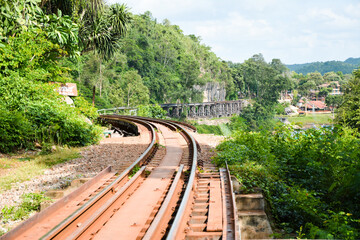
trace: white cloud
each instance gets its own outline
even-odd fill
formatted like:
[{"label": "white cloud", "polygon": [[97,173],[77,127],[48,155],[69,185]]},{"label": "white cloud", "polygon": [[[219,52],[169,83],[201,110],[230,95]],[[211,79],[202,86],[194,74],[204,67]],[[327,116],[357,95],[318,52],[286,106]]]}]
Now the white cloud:
[{"label": "white cloud", "polygon": [[[188,0],[125,0],[121,3],[126,3],[134,13],[152,12],[153,16],[160,21],[166,18],[173,24],[179,25],[185,34],[194,34],[203,38],[203,43],[211,47],[221,59],[241,62],[257,53],[263,53],[266,59],[279,58],[286,63],[300,63],[305,62],[344,59],[348,57],[360,57],[360,4],[358,0],[290,0],[225,0],[221,1],[213,0],[200,0],[196,1]],[[111,0],[110,3],[117,1]]]},{"label": "white cloud", "polygon": [[237,13],[232,12],[234,13],[230,13],[227,19],[213,20],[208,21],[204,22],[197,22],[194,27],[194,28],[199,35],[205,38],[209,38],[222,39],[222,38],[239,40],[243,38],[265,38],[272,34],[273,30],[267,21],[262,19],[257,20],[247,19]]},{"label": "white cloud", "polygon": [[347,29],[359,26],[359,20],[355,18],[352,18],[344,14],[338,13],[333,10],[334,9],[324,8],[320,9],[314,8],[313,9],[309,9],[306,13],[306,14],[301,17],[301,20],[309,24],[313,24],[316,23],[321,25],[317,27],[336,28],[345,28]]}]

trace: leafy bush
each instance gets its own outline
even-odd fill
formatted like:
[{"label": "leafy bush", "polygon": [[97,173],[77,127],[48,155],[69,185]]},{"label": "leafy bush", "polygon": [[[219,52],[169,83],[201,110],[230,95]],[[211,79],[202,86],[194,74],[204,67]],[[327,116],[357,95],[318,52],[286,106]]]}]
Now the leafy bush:
[{"label": "leafy bush", "polygon": [[161,119],[165,119],[167,115],[167,111],[163,110],[160,105],[156,104],[154,105],[139,105],[138,108],[138,113],[136,113],[140,116],[154,118]]},{"label": "leafy bush", "polygon": [[32,120],[37,139],[40,142],[49,142],[61,144],[65,144],[71,146],[82,146],[95,143],[99,140],[99,136],[101,132],[100,126],[91,125],[83,120],[73,108],[65,104],[58,104],[57,102],[47,101],[35,102],[30,103],[26,106],[28,118]]},{"label": "leafy bush", "polygon": [[76,106],[76,111],[80,114],[82,114],[88,118],[92,120],[98,119],[99,115],[96,108],[94,107],[87,101],[83,98],[84,97],[79,96],[74,99],[75,108]]},{"label": "leafy bush", "polygon": [[26,119],[24,115],[19,112],[14,111],[10,111],[4,108],[4,106],[0,104],[0,152],[10,152],[22,148],[28,148],[33,146],[32,141],[34,138],[34,132],[33,134],[31,123]]},{"label": "leafy bush", "polygon": [[240,117],[244,119],[247,127],[250,130],[256,130],[267,129],[269,130],[275,127],[276,123],[276,120],[274,120],[274,113],[273,106],[269,106],[263,105],[255,101],[253,104],[248,106],[244,108],[240,115]]},{"label": "leafy bush", "polygon": [[[223,165],[227,161],[232,171],[243,185],[243,191],[250,192],[255,187],[260,187],[263,191],[278,225],[285,227],[288,232],[294,232],[304,226],[304,237],[319,237],[320,231],[325,232],[334,238],[344,238],[353,239],[359,236],[359,224],[355,219],[360,219],[360,194],[356,187],[360,180],[360,151],[358,147],[360,143],[359,135],[357,131],[345,128],[341,129],[309,129],[305,131],[296,131],[290,128],[281,127],[272,132],[268,131],[253,132],[237,131],[232,138],[217,146],[218,154],[214,160],[219,165]],[[346,221],[339,216],[345,217],[341,212],[346,213]],[[335,230],[334,226],[339,226]]]},{"label": "leafy bush", "polygon": [[201,134],[209,134],[222,135],[222,132],[219,126],[217,125],[212,125],[198,124],[193,125],[197,128],[197,132]]},{"label": "leafy bush", "polygon": [[281,115],[285,114],[285,108],[289,106],[289,104],[283,103],[277,103],[275,106],[275,113],[279,115]]}]

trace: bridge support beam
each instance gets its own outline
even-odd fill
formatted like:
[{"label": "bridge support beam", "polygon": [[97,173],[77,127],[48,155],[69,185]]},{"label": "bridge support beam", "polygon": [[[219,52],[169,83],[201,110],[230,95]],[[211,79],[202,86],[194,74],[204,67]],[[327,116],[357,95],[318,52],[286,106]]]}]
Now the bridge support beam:
[{"label": "bridge support beam", "polygon": [[235,101],[212,102],[200,103],[178,104],[162,104],[161,106],[164,110],[168,112],[168,116],[178,118],[185,113],[187,117],[195,118],[210,118],[215,117],[230,116],[234,114],[240,114],[241,110],[248,104],[246,100],[237,100]]}]

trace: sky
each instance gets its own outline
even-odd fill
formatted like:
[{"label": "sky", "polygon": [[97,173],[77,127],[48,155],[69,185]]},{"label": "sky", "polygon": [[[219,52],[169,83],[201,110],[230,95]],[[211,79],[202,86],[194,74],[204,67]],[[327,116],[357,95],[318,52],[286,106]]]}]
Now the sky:
[{"label": "sky", "polygon": [[338,60],[343,61],[350,57],[360,57],[360,0],[236,0],[113,0],[108,0],[109,5],[116,2],[126,4],[132,13],[139,15],[149,10],[159,23],[168,18],[171,24],[178,25],[186,35],[191,34],[201,37],[202,43],[210,47],[217,56],[224,60],[240,63],[250,58],[255,54],[262,53],[266,61],[270,62],[273,58],[278,58],[285,64],[297,64],[309,62]]}]

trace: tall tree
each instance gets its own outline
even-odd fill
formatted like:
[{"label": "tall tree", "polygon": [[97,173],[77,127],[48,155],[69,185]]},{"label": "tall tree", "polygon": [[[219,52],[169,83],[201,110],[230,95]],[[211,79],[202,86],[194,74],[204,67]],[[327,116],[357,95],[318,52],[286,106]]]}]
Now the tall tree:
[{"label": "tall tree", "polygon": [[338,113],[336,119],[338,123],[360,130],[360,68],[354,72],[354,77],[348,83],[345,89],[343,98],[343,102],[338,109]]},{"label": "tall tree", "polygon": [[136,71],[132,70],[126,72],[122,74],[121,78],[121,82],[122,88],[124,92],[124,101],[127,105],[128,107],[135,106],[142,104],[147,104],[149,100],[149,91],[147,87],[143,84],[141,76],[136,72]]},{"label": "tall tree", "polygon": [[325,102],[327,106],[331,108],[331,110],[333,113],[334,114],[336,108],[337,108],[341,105],[343,98],[343,96],[341,95],[330,95],[326,97]]},{"label": "tall tree", "polygon": [[103,80],[102,67],[102,61],[110,59],[120,47],[119,42],[120,38],[126,33],[129,24],[131,20],[131,14],[125,5],[115,4],[110,6],[110,8],[102,8],[96,10],[90,9],[86,11],[80,29],[80,38],[83,45],[83,52],[89,51],[93,50],[99,59],[99,77],[98,82],[100,97],[102,93]]}]

